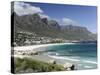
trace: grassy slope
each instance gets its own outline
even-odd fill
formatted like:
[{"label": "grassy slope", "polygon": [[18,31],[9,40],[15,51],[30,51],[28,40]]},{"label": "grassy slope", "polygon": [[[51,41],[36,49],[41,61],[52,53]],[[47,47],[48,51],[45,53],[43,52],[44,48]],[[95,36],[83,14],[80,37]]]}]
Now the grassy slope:
[{"label": "grassy slope", "polygon": [[63,66],[55,64],[42,62],[40,61],[35,60],[27,58],[19,59],[21,58],[15,58],[15,73],[26,73],[39,72],[45,72],[58,71],[64,71],[65,70]]}]

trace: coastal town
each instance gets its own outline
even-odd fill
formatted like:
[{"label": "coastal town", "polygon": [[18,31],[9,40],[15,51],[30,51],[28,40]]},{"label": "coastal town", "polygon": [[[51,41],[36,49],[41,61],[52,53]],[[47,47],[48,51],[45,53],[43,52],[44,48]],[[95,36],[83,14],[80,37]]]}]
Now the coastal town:
[{"label": "coastal town", "polygon": [[[21,31],[21,32],[16,33],[14,40],[14,41],[13,45],[16,46],[21,46],[25,45],[23,46],[28,45],[36,45],[43,44],[56,43],[67,43],[72,42],[70,40],[66,40],[57,38],[43,37],[39,36],[34,33],[24,32]],[[75,41],[77,42],[76,39]]]},{"label": "coastal town", "polygon": [[32,45],[39,45],[44,44],[57,43],[85,43],[85,41],[89,43],[95,43],[98,41],[94,40],[81,40],[83,39],[79,40],[69,40],[61,38],[54,38],[42,36],[38,36],[38,35],[34,33],[21,31],[22,32],[19,32],[15,33],[14,42],[11,44],[14,46],[19,46]]}]

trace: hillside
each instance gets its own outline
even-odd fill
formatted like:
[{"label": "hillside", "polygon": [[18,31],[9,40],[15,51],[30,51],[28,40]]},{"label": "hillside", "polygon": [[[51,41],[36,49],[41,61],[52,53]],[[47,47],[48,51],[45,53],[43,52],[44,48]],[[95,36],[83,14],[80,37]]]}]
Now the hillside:
[{"label": "hillside", "polygon": [[56,38],[68,40],[96,40],[96,35],[95,35],[88,30],[87,28],[79,26],[70,25],[62,26],[64,25],[59,25],[59,23],[57,21],[53,20],[49,20],[46,18],[39,18],[41,17],[37,14],[29,15],[19,16],[15,13],[12,13],[11,17],[12,21],[12,26],[14,26],[14,34],[15,32],[14,36],[16,36],[16,33],[21,31],[25,32],[29,32],[34,34],[34,33],[39,36],[41,37],[45,37]]}]

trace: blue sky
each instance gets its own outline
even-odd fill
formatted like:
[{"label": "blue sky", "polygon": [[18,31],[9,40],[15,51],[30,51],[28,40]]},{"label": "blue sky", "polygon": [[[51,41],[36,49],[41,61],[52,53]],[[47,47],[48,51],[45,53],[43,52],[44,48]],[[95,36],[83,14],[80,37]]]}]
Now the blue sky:
[{"label": "blue sky", "polygon": [[24,4],[23,4],[22,4],[25,9],[25,5],[24,5],[26,3],[27,4],[26,9],[28,5],[29,6],[32,6],[30,7],[34,6],[39,10],[34,12],[36,12],[42,14],[42,16],[46,16],[52,19],[53,19],[57,20],[60,24],[61,25],[68,25],[65,23],[69,23],[67,22],[71,23],[71,22],[76,24],[74,25],[84,26],[82,27],[87,27],[88,29],[89,30],[94,33],[97,33],[97,8],[94,6],[87,6],[73,5],[69,5],[55,4],[40,3],[30,3],[26,2],[28,3],[25,2]]}]

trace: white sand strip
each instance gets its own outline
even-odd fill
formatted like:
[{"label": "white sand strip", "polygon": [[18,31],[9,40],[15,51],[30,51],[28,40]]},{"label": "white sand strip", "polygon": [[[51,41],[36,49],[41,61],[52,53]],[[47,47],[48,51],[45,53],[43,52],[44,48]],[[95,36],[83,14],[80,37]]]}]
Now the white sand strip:
[{"label": "white sand strip", "polygon": [[56,43],[54,44],[47,44],[37,45],[25,46],[14,47],[13,49],[16,50],[21,50],[21,51],[25,50],[23,51],[28,50],[34,50],[38,48],[44,48],[50,46],[59,45],[63,45],[67,44],[65,45],[72,44],[76,44],[74,43]]}]

